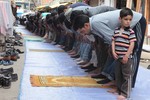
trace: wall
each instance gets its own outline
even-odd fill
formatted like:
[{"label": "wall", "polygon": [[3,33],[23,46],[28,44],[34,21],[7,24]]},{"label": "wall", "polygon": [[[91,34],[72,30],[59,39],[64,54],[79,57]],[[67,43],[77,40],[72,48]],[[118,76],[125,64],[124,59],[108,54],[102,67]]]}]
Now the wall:
[{"label": "wall", "polygon": [[41,0],[41,5],[47,5],[51,2],[55,0]]},{"label": "wall", "polygon": [[90,0],[90,6],[98,6],[99,0]]},{"label": "wall", "polygon": [[103,5],[110,6],[114,7],[115,5],[115,1],[117,0],[90,0],[90,5],[93,6]]}]

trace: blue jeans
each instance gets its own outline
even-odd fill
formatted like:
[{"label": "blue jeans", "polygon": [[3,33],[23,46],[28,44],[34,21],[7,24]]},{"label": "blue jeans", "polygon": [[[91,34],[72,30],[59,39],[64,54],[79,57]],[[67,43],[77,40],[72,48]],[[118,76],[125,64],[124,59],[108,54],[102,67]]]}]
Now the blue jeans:
[{"label": "blue jeans", "polygon": [[79,51],[81,52],[79,52],[81,59],[85,61],[89,61],[91,59],[92,49],[92,44],[88,43],[83,43],[83,41],[80,45],[80,50]]},{"label": "blue jeans", "polygon": [[108,79],[113,80],[115,79],[115,66],[116,62],[113,57],[109,55],[106,62],[104,66],[104,68],[101,73],[103,75],[107,77]]}]

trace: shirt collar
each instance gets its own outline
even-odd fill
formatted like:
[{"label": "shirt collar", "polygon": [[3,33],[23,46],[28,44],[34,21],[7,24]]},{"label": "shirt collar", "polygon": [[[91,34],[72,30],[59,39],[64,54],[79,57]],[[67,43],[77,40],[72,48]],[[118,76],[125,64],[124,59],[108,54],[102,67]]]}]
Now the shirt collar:
[{"label": "shirt collar", "polygon": [[[125,27],[124,30],[127,31],[131,28],[130,25],[129,27]],[[120,29],[122,27],[120,26],[117,28]]]}]

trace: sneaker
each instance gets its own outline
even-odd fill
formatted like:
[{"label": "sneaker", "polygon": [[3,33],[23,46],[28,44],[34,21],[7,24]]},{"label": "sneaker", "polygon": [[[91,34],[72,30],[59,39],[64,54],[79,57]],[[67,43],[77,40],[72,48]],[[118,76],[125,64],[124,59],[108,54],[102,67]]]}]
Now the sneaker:
[{"label": "sneaker", "polygon": [[4,66],[13,65],[13,61],[9,60],[3,60],[3,64]]}]

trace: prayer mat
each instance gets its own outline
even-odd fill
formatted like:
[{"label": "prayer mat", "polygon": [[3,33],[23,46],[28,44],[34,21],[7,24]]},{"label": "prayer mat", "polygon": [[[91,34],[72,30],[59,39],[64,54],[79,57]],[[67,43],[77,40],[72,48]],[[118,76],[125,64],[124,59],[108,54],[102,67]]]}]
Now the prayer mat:
[{"label": "prayer mat", "polygon": [[45,39],[35,36],[25,36],[24,39],[28,41],[34,41],[41,42]]},{"label": "prayer mat", "polygon": [[30,81],[32,86],[35,87],[89,87],[93,88],[91,87],[95,88],[93,87],[98,88],[110,88],[110,86],[103,86],[97,83],[96,80],[95,80],[90,77],[84,76],[85,77],[81,76],[44,76],[34,75],[30,75]]},{"label": "prayer mat", "polygon": [[64,50],[52,50],[40,49],[29,49],[29,51],[36,52],[64,52]]}]

